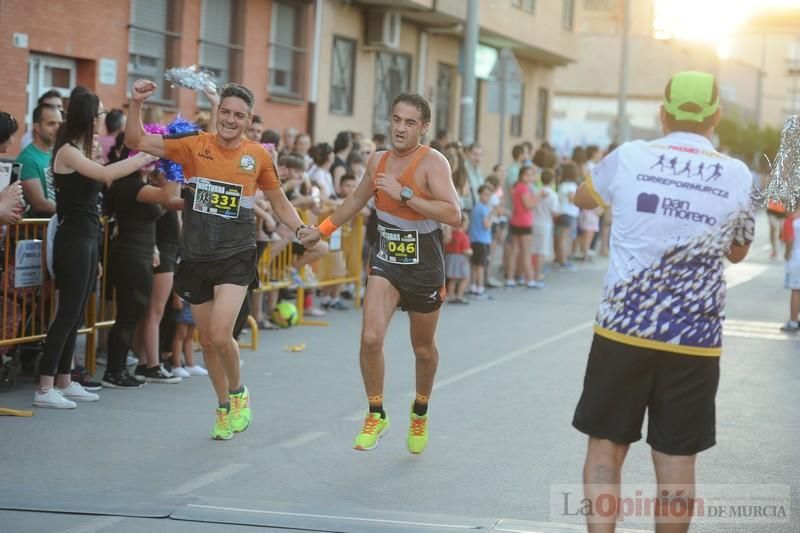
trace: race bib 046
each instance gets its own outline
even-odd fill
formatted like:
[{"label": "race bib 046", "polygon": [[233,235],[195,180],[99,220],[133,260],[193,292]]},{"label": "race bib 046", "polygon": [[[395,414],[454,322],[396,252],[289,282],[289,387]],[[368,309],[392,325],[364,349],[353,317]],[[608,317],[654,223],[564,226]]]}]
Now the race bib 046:
[{"label": "race bib 046", "polygon": [[419,245],[418,230],[411,230],[389,229],[379,225],[379,243],[377,257],[382,260],[394,264],[408,265],[419,264],[419,259],[418,251]]},{"label": "race bib 046", "polygon": [[232,219],[238,218],[243,189],[242,185],[234,184],[202,178],[197,178],[193,207],[193,211],[210,214]]}]

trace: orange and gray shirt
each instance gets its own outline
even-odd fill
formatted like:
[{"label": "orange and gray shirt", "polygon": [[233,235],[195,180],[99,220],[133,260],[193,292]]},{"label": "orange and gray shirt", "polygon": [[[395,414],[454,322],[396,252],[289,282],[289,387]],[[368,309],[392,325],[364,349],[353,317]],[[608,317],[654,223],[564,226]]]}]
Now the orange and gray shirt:
[{"label": "orange and gray shirt", "polygon": [[214,136],[203,132],[193,132],[164,138],[166,157],[182,165],[187,185],[184,189],[184,223],[181,238],[181,259],[185,261],[209,261],[227,258],[237,253],[255,248],[255,218],[253,209],[256,189],[269,190],[279,188],[279,183],[274,165],[268,152],[258,143],[244,139],[237,149],[226,149],[218,145]]},{"label": "orange and gray shirt", "polygon": [[[373,249],[370,260],[371,273],[377,271],[396,285],[408,291],[436,289],[444,285],[445,273],[441,225],[438,221],[427,218],[406,205],[375,189],[375,207],[378,220],[378,239]],[[410,162],[398,180],[401,184],[414,190],[415,197],[430,198],[427,194],[418,187],[414,179],[419,163],[430,148],[422,145],[413,156]],[[372,179],[385,172],[390,152],[383,153]]]}]

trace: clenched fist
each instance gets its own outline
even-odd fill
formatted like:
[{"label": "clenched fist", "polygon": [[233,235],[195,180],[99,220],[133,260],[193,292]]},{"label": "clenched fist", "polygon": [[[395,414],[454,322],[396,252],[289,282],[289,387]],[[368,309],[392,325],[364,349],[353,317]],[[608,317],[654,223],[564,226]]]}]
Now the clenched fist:
[{"label": "clenched fist", "polygon": [[134,102],[141,103],[143,102],[153,94],[157,87],[157,86],[152,80],[140,79],[133,83],[131,90],[131,98]]}]

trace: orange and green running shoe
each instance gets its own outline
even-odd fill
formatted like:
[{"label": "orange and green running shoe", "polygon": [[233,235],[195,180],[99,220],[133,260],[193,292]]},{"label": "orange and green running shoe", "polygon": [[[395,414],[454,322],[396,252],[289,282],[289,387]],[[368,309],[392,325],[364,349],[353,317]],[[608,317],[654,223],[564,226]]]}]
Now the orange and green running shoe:
[{"label": "orange and green running shoe", "polygon": [[378,439],[384,435],[389,429],[389,422],[388,417],[382,419],[380,413],[368,413],[366,417],[360,433],[356,436],[354,444],[354,449],[364,451],[374,449],[377,445]]},{"label": "orange and green running shoe", "polygon": [[242,387],[242,392],[237,394],[229,394],[229,399],[231,407],[230,412],[230,422],[231,428],[234,433],[239,433],[245,431],[251,422],[252,414],[249,404],[249,392],[246,387]]},{"label": "orange and green running shoe", "polygon": [[412,412],[410,415],[410,425],[407,442],[408,450],[413,454],[421,454],[425,449],[428,442],[428,415],[419,416]]},{"label": "orange and green running shoe", "polygon": [[212,433],[212,439],[217,440],[229,440],[233,437],[233,433],[230,422],[230,414],[228,410],[224,408],[217,408],[216,413],[216,421]]}]

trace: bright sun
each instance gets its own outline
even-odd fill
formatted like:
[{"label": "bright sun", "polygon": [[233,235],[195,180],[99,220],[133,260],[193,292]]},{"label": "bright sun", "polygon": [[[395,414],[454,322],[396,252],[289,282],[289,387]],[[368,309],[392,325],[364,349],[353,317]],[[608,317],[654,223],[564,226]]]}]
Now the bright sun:
[{"label": "bright sun", "polygon": [[654,27],[657,38],[674,38],[715,43],[720,58],[727,58],[730,47],[730,40],[733,34],[747,19],[751,15],[760,8],[797,6],[799,0],[655,0],[655,16]]}]

